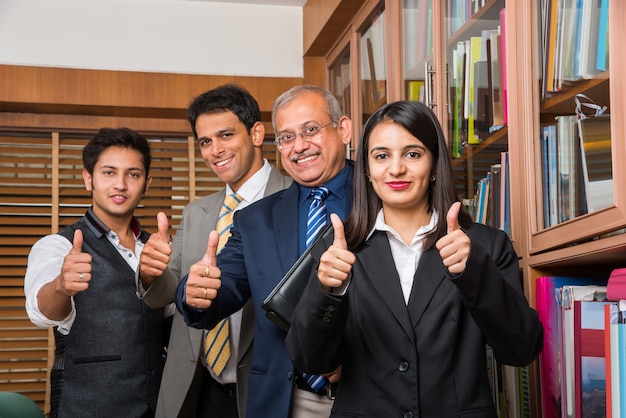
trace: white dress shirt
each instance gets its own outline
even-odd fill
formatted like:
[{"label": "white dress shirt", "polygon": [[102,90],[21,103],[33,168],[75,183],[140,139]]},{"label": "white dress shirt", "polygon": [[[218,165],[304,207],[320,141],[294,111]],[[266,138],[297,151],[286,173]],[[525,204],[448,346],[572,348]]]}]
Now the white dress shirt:
[{"label": "white dress shirt", "polygon": [[418,229],[410,245],[406,244],[395,230],[385,223],[383,208],[378,213],[373,231],[368,235],[368,239],[375,230],[386,232],[389,242],[393,259],[398,273],[405,301],[408,304],[409,299],[414,280],[415,273],[418,267],[423,251],[423,244],[425,235],[434,228],[438,219],[437,213],[433,212],[429,224],[423,226]]},{"label": "white dress shirt", "polygon": [[[51,320],[41,313],[38,304],[37,296],[41,288],[48,283],[53,281],[60,274],[65,256],[69,253],[72,247],[72,242],[58,234],[52,234],[43,237],[34,244],[28,256],[28,264],[25,276],[24,288],[26,299],[26,311],[32,323],[39,327],[44,328],[58,326],[58,331],[65,335],[69,334],[76,316],[74,297],[71,298],[71,312],[67,317],[59,321]],[[112,230],[105,235],[133,270],[137,271],[140,255],[144,245],[141,240],[135,237],[135,248],[134,252],[121,245],[119,238]]]}]

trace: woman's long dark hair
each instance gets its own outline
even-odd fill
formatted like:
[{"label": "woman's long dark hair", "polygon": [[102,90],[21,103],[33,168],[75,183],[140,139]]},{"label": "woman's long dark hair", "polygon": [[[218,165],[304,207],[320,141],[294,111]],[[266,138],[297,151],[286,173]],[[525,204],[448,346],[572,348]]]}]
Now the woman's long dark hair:
[{"label": "woman's long dark hair", "polygon": [[[375,192],[369,179],[368,152],[370,136],[375,127],[384,122],[392,122],[401,126],[423,143],[432,154],[431,179],[428,192],[429,212],[436,211],[439,217],[436,227],[427,235],[424,245],[425,250],[430,249],[438,239],[447,233],[446,215],[451,205],[459,199],[455,191],[450,159],[442,129],[436,117],[429,107],[419,102],[405,101],[388,103],[376,111],[366,122],[357,151],[354,179],[354,201],[352,210],[345,224],[346,238],[350,249],[354,249],[363,243],[374,226],[377,215],[382,206],[382,202]],[[462,228],[468,228],[472,221],[468,212],[462,207],[459,216],[459,223]]]}]

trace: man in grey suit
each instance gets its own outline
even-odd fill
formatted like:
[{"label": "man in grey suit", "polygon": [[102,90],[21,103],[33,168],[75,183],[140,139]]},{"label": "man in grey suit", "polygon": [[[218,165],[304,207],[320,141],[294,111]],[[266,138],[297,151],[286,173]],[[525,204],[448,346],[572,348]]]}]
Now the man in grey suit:
[{"label": "man in grey suit", "polygon": [[[138,294],[149,307],[163,307],[173,302],[176,286],[183,274],[189,271],[191,265],[203,257],[210,230],[216,229],[221,208],[227,205],[225,198],[236,192],[237,210],[263,197],[288,187],[292,180],[282,175],[262,157],[261,148],[265,134],[258,105],[254,98],[242,88],[234,85],[225,85],[201,94],[190,105],[187,116],[205,162],[226,185],[224,189],[190,203],[184,208],[182,220],[170,245],[168,218],[161,212],[158,216],[158,232],[153,234],[145,246],[140,261],[140,271],[138,283]],[[233,418],[244,417],[247,394],[247,379],[251,363],[254,311],[250,302],[244,308],[231,316],[226,327],[230,334],[226,343],[230,349],[230,356],[223,371],[207,365],[204,330],[188,327],[178,312],[174,315],[166,363],[155,416],[164,418],[205,416]]]}]

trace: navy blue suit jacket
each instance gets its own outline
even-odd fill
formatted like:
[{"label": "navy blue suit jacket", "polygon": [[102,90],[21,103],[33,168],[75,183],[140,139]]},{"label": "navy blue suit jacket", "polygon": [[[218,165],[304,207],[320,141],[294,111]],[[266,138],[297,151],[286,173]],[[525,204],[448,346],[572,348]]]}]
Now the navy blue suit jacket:
[{"label": "navy blue suit jacket", "polygon": [[[250,416],[264,416],[276,418],[289,417],[294,375],[294,368],[286,348],[284,332],[266,318],[261,306],[263,301],[299,257],[298,242],[298,204],[299,192],[298,185],[294,182],[289,188],[269,196],[235,213],[230,238],[218,256],[217,263],[221,271],[222,286],[209,309],[197,310],[183,303],[187,276],[179,283],[176,294],[176,304],[188,325],[198,328],[211,329],[222,319],[239,310],[251,296],[255,309],[255,324],[253,358],[249,381],[247,411]],[[346,214],[350,212],[352,204],[353,164],[349,162],[350,169],[345,192]]]}]

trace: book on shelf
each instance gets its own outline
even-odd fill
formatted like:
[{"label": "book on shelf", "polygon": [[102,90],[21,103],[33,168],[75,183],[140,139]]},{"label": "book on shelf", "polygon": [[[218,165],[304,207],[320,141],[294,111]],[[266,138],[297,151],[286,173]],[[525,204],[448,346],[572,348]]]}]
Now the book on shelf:
[{"label": "book on shelf", "polygon": [[427,56],[431,54],[432,48],[432,38],[433,34],[432,23],[432,0],[419,0],[418,5],[418,20],[417,24],[420,32],[418,36],[417,49],[416,55],[418,63],[424,62]]},{"label": "book on shelf", "polygon": [[[612,369],[612,362],[615,361],[611,359],[611,348],[610,329],[611,319],[610,321],[611,313],[611,307],[617,303],[615,302],[610,302],[604,305],[604,323],[605,331],[604,335],[605,359],[606,389],[606,418],[613,418],[613,410],[612,406],[613,402],[613,398],[612,391],[613,393],[612,383],[613,375],[616,374]],[[619,414],[615,416],[619,416]]]},{"label": "book on shelf", "polygon": [[612,301],[605,306],[605,333],[605,337],[608,347],[605,346],[607,389],[606,401],[606,417],[620,418],[626,414],[626,301],[621,300],[619,301]]},{"label": "book on shelf", "polygon": [[[609,206],[613,201],[611,159],[610,130],[610,123],[608,116],[580,119],[574,115],[556,116],[556,124],[542,126],[541,156],[542,160],[542,182],[544,205],[544,227],[549,227],[597,209]],[[592,122],[586,120],[598,119]]]},{"label": "book on shelf", "polygon": [[346,64],[341,64],[340,68],[342,84],[343,108],[347,115],[350,113],[351,105],[351,76],[350,63],[344,63]]},{"label": "book on shelf", "polygon": [[577,129],[581,147],[582,170],[587,210],[590,212],[610,206],[614,203],[613,189],[610,115],[601,115],[577,120]]},{"label": "book on shelf", "polygon": [[490,33],[490,37],[487,41],[486,45],[488,65],[488,80],[490,91],[491,117],[491,121],[490,132],[500,129],[505,124],[504,120],[501,90],[502,69],[500,65],[500,60],[502,49],[502,39],[499,30]]},{"label": "book on shelf", "polygon": [[530,381],[528,367],[518,367],[517,369],[520,382],[520,414],[522,418],[532,418],[531,409]]},{"label": "book on shelf", "polygon": [[605,340],[604,305],[610,301],[583,301],[574,301],[574,326],[575,386],[575,408],[577,417],[605,417],[606,409],[606,373]]},{"label": "book on shelf", "polygon": [[404,41],[404,59],[405,73],[409,78],[424,79],[424,74],[423,65],[427,58],[432,52],[432,0],[406,0],[403,5]]},{"label": "book on shelf", "polygon": [[500,229],[507,233],[509,237],[512,237],[510,217],[511,217],[510,206],[510,180],[509,157],[508,151],[501,152],[501,167],[502,179],[500,185],[500,196],[501,201],[500,210]]},{"label": "book on shelf", "polygon": [[486,224],[487,216],[487,211],[489,199],[490,179],[490,173],[487,173],[487,176],[479,180],[477,184],[477,192],[475,198],[476,214],[474,220],[476,223]]},{"label": "book on shelf", "polygon": [[575,21],[574,38],[574,48],[573,55],[574,53],[572,72],[572,80],[576,80],[580,78],[580,71],[579,58],[581,46],[581,40],[582,12],[583,5],[582,7],[583,0],[575,0],[575,10],[574,17]]},{"label": "book on shelf", "polygon": [[479,60],[474,63],[474,81],[473,102],[472,106],[474,117],[474,135],[476,139],[483,140],[489,136],[489,131],[492,124],[491,97],[491,91],[488,77],[489,73],[489,64],[487,60]]},{"label": "book on shelf", "polygon": [[[624,327],[626,327],[626,268],[617,268],[612,271],[609,277],[607,285],[607,298],[612,302],[605,309],[605,348],[607,389],[606,390],[607,417],[620,417],[626,414],[626,339],[624,335]],[[617,341],[621,339],[621,343]]]},{"label": "book on shelf", "polygon": [[544,201],[543,203],[544,213],[544,226],[549,227],[558,224],[558,169],[557,165],[558,161],[557,146],[557,128],[555,124],[542,126],[542,161],[543,183],[542,181]]},{"label": "book on shelf", "polygon": [[608,28],[608,6],[609,0],[600,0],[600,6],[598,30],[598,45],[596,59],[596,70],[601,71],[606,71],[608,68],[608,35],[609,37]]},{"label": "book on shelf", "polygon": [[417,44],[421,38],[418,35],[418,28],[420,28],[418,15],[419,9],[418,0],[405,0],[404,2],[402,15],[403,17],[403,28],[404,32],[403,41],[403,51],[405,74],[412,72],[417,66],[419,62],[417,51]]},{"label": "book on shelf", "polygon": [[495,358],[492,348],[488,345],[486,345],[486,353],[487,371],[493,400],[498,416],[502,416],[500,412],[504,405],[504,398],[502,376],[502,367]]},{"label": "book on shelf", "polygon": [[504,397],[504,405],[500,407],[500,416],[508,418],[531,418],[530,395],[530,391],[528,371],[528,367],[517,367],[506,365],[501,365],[502,374],[502,378]]},{"label": "book on shelf", "polygon": [[549,186],[549,171],[548,158],[549,154],[548,147],[550,133],[546,126],[541,126],[541,153],[540,151],[541,158],[542,197],[543,199],[543,227],[550,227],[550,212],[549,203],[550,199]]},{"label": "book on shelf", "polygon": [[586,79],[595,77],[598,72],[596,69],[596,61],[598,45],[598,33],[600,18],[600,4],[599,0],[582,0],[582,6],[581,25],[579,29],[581,33],[580,36],[580,45],[578,58],[579,64],[578,63],[579,76]]},{"label": "book on shelf", "polygon": [[492,164],[490,168],[490,184],[486,224],[497,229],[500,228],[500,215],[501,211],[500,208],[502,204],[501,188],[502,176],[502,167],[500,163]]},{"label": "book on shelf", "polygon": [[372,111],[379,107],[386,99],[386,72],[385,49],[385,38],[384,25],[385,15],[383,10],[372,19],[371,25],[362,36],[361,41],[362,48],[366,49],[361,51],[362,55],[361,76],[365,84],[367,111]]},{"label": "book on shelf", "polygon": [[351,84],[350,73],[350,63],[343,63],[337,65],[332,69],[332,73],[335,75],[333,92],[342,106],[344,113],[349,114],[350,110],[350,88]]},{"label": "book on shelf", "polygon": [[480,143],[480,139],[476,132],[475,125],[477,108],[474,105],[474,98],[477,93],[477,88],[476,81],[477,75],[475,69],[475,63],[481,60],[482,38],[478,36],[471,37],[469,42],[470,48],[468,56],[469,61],[467,62],[468,70],[467,78],[468,82],[468,86],[466,100],[466,109],[465,116],[468,120],[467,131],[467,142],[470,144],[476,144]]},{"label": "book on shelf", "polygon": [[554,0],[557,4],[556,29],[556,38],[554,54],[553,79],[553,91],[560,91],[563,85],[562,74],[562,69],[563,61],[562,63],[563,45],[563,15],[562,0]]},{"label": "book on shelf", "polygon": [[425,86],[425,81],[421,80],[413,80],[407,82],[407,99],[411,101],[418,101],[423,103],[425,100],[424,94]]},{"label": "book on shelf", "polygon": [[579,39],[577,28],[577,4],[578,0],[561,0],[562,26],[561,24],[562,35],[561,66],[560,76],[562,80],[572,81],[577,78],[574,64],[577,59],[575,56],[577,39]]},{"label": "book on shelf", "polygon": [[612,271],[609,277],[607,287],[607,296],[609,300],[626,300],[626,268],[617,268]]},{"label": "book on shelf", "polygon": [[[542,126],[541,150],[542,166],[542,177],[544,220],[544,227],[549,227],[584,214],[588,212],[588,191],[592,192],[592,198],[598,200],[597,195],[602,195],[602,190],[608,186],[598,177],[611,175],[610,159],[607,166],[606,155],[603,156],[601,164],[595,160],[600,154],[593,154],[591,158],[593,175],[591,181],[585,179],[589,177],[584,172],[584,158],[579,125],[582,121],[575,115],[562,115],[555,118],[556,124]],[[598,148],[600,145],[589,145],[587,149]],[[590,131],[597,132],[592,127]],[[595,142],[605,144],[607,142]],[[583,126],[588,123],[582,122]]]},{"label": "book on shelf", "polygon": [[559,330],[561,334],[561,346],[562,350],[561,361],[562,380],[561,387],[561,416],[564,418],[572,418],[580,416],[576,414],[577,403],[577,398],[582,397],[582,393],[577,393],[576,368],[580,366],[580,357],[576,357],[577,353],[576,348],[577,340],[577,336],[581,331],[580,327],[576,328],[576,318],[580,313],[580,305],[575,303],[577,301],[593,301],[597,302],[606,301],[606,286],[598,286],[590,285],[586,286],[565,285],[560,290],[560,317]]},{"label": "book on shelf", "polygon": [[470,40],[459,41],[464,45],[461,49],[462,55],[459,57],[463,59],[459,63],[461,75],[460,79],[461,87],[459,98],[460,102],[460,107],[459,122],[460,126],[459,147],[459,152],[463,154],[463,149],[468,142],[468,114],[469,108],[468,104],[469,92],[469,73],[470,51]]},{"label": "book on shelf", "polygon": [[447,0],[447,5],[446,9],[448,13],[447,19],[448,23],[448,30],[447,32],[448,38],[452,37],[461,27],[467,19],[467,2],[463,1],[453,0]]},{"label": "book on shelf", "polygon": [[559,181],[558,174],[558,158],[557,127],[555,124],[547,126],[549,132],[548,145],[548,169],[549,205],[549,225],[551,226],[555,225],[559,222],[558,205],[558,185]]},{"label": "book on shelf", "polygon": [[607,69],[608,55],[608,0],[541,0],[541,48],[542,93],[544,97],[561,90],[563,84],[582,79],[588,79],[596,77],[599,72]]},{"label": "book on shelf", "polygon": [[499,67],[500,71],[500,79],[501,93],[502,119],[504,127],[508,125],[508,98],[507,77],[506,54],[506,10],[504,7],[500,12],[500,40],[499,44],[500,48],[499,53],[499,59],[500,63]]},{"label": "book on shelf", "polygon": [[561,390],[562,376],[560,362],[562,354],[560,322],[560,305],[559,301],[560,291],[564,286],[575,285],[579,286],[592,285],[605,285],[607,280],[599,278],[587,278],[560,276],[542,276],[535,280],[536,308],[539,319],[543,326],[544,331],[543,338],[543,349],[539,357],[539,363],[541,386],[541,406],[543,418],[559,418],[561,414]]},{"label": "book on shelf", "polygon": [[379,84],[377,76],[377,67],[374,55],[374,51],[371,38],[366,38],[366,43],[367,59],[369,71],[369,83],[365,84],[369,87],[370,105],[367,107],[371,110],[375,110],[378,105],[382,99],[381,92],[379,88]]},{"label": "book on shelf", "polygon": [[544,15],[543,20],[545,23],[544,44],[544,63],[543,76],[544,92],[554,92],[561,89],[555,83],[555,64],[557,60],[556,56],[557,48],[557,34],[558,12],[558,4],[557,0],[544,0],[544,6],[543,11]]},{"label": "book on shelf", "polygon": [[453,75],[454,97],[453,104],[454,108],[453,121],[453,132],[452,149],[451,153],[453,158],[459,158],[461,145],[465,142],[464,104],[465,86],[465,82],[466,45],[467,41],[459,41],[453,51],[452,62],[453,60]]},{"label": "book on shelf", "polygon": [[516,368],[511,366],[503,365],[501,366],[502,372],[502,376],[504,396],[504,408],[501,408],[501,416],[505,416],[508,418],[521,418],[520,407],[521,400],[520,399],[520,383],[517,374]]},{"label": "book on shelf", "polygon": [[586,213],[586,210],[582,211],[581,208],[586,208],[586,202],[583,202],[584,194],[582,191],[583,185],[580,180],[582,177],[582,166],[580,141],[577,133],[576,126],[578,119],[576,115],[564,115],[555,117],[557,124],[558,176],[558,221],[563,222],[569,220]]}]

